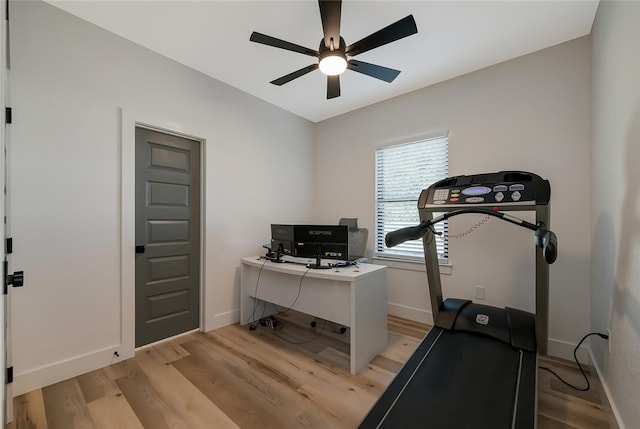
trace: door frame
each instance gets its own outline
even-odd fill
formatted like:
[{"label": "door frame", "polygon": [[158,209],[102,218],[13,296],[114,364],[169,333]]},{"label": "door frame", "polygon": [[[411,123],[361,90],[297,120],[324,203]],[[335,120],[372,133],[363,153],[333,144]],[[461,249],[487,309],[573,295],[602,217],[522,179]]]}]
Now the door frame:
[{"label": "door frame", "polygon": [[[8,287],[6,295],[2,294],[0,298],[0,318],[1,322],[0,331],[0,368],[2,375],[0,375],[0,423],[2,427],[13,420],[13,387],[11,383],[7,383],[7,368],[12,366],[11,341],[11,329],[10,320],[11,312],[10,287]],[[0,239],[3,248],[2,255],[2,261],[8,259],[5,246],[9,223],[7,210],[9,205],[7,201],[10,192],[8,180],[8,171],[7,156],[10,152],[10,148],[7,148],[9,138],[8,133],[9,129],[6,125],[6,116],[0,122],[0,190],[4,190],[0,198],[0,212],[5,220],[2,224]],[[6,107],[10,107],[9,86],[10,55],[8,43],[9,39],[9,0],[3,0],[0,6],[4,12],[0,18],[0,100],[2,100],[2,111]],[[13,267],[8,267],[9,272]]]},{"label": "door frame", "polygon": [[199,142],[200,150],[200,262],[199,268],[200,274],[199,290],[200,294],[200,307],[199,330],[203,332],[206,325],[206,272],[205,268],[206,254],[206,236],[205,232],[206,216],[206,149],[207,145],[206,132],[199,127],[189,123],[183,118],[168,118],[166,114],[160,114],[149,112],[138,112],[120,107],[119,111],[120,115],[120,165],[121,195],[120,204],[121,218],[120,225],[121,271],[121,343],[123,348],[120,359],[124,360],[134,356],[135,350],[135,128],[139,127],[192,140]]}]

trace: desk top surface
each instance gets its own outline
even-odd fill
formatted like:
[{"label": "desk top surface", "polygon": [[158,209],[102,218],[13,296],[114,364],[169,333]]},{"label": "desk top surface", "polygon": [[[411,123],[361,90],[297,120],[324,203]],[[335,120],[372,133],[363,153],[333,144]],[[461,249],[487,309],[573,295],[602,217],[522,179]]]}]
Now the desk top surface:
[{"label": "desk top surface", "polygon": [[[364,263],[356,265],[326,269],[316,269],[308,268],[305,264],[287,262],[283,263],[275,263],[258,256],[241,258],[242,263],[248,265],[267,270],[272,271],[295,275],[303,275],[307,277],[341,281],[354,281],[385,272],[387,267],[383,265],[370,264]],[[328,262],[327,260],[323,260],[323,265]]]}]

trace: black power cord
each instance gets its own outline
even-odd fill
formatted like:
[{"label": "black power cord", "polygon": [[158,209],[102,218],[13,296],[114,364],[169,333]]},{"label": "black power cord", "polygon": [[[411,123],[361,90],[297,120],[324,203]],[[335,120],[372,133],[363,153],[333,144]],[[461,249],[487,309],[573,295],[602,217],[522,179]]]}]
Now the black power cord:
[{"label": "black power cord", "polygon": [[[268,261],[266,258],[265,260],[261,265],[259,269],[256,281],[254,294],[253,309],[252,313],[250,316],[250,320],[256,321],[255,320],[255,316],[258,304],[258,300],[257,296],[258,288],[259,283],[261,274],[265,265]],[[249,330],[253,331],[257,328],[256,327],[255,323],[251,323],[249,326]],[[263,314],[265,308],[263,306]]]},{"label": "black power cord", "polygon": [[[305,272],[302,275],[299,282],[297,294],[292,304],[287,308],[283,310],[274,304],[272,304],[277,311],[277,315],[281,314],[285,314],[293,309],[299,298],[301,293],[302,285],[304,279],[306,275],[310,272],[311,268],[307,268]],[[254,298],[254,302],[253,311],[249,319],[255,321],[255,316],[257,307],[258,297],[258,287],[260,278],[263,268],[267,261],[265,261],[260,267],[257,278],[255,287]],[[266,302],[263,302],[263,311],[262,315],[259,320],[261,326],[266,326],[268,325],[275,329],[276,325],[270,322],[267,324],[263,323],[264,320],[268,320],[263,317],[266,309]],[[254,322],[249,325],[250,331],[255,331],[258,326]],[[272,315],[271,320],[275,320]]]},{"label": "black power cord", "polygon": [[591,336],[596,335],[608,341],[609,337],[608,335],[596,332],[592,332],[584,336],[579,342],[574,349],[573,354],[576,363],[581,372],[583,377],[586,382],[586,387],[583,388],[575,386],[565,380],[550,368],[541,366],[538,368],[545,370],[549,372],[555,376],[562,382],[566,385],[576,390],[581,391],[588,391],[590,388],[590,383],[586,375],[584,370],[577,357],[577,351],[586,338]]}]

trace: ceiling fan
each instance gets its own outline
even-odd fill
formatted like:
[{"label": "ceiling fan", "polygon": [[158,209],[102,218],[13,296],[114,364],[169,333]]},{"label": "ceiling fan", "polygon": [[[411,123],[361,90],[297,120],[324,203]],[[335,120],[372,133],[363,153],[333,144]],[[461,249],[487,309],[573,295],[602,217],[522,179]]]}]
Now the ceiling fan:
[{"label": "ceiling fan", "polygon": [[362,53],[417,33],[416,24],[412,14],[348,46],[340,35],[341,1],[334,1],[318,0],[324,35],[317,51],[254,31],[250,37],[250,41],[319,58],[319,62],[302,68],[272,81],[270,83],[280,86],[319,68],[327,77],[327,100],[340,96],[340,84],[339,75],[348,69],[391,83],[401,71],[349,58]]}]

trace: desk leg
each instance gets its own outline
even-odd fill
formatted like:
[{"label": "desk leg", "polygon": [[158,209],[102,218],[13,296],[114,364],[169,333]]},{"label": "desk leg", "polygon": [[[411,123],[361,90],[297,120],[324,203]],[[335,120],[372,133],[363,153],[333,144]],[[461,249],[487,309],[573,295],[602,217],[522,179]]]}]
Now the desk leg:
[{"label": "desk leg", "polygon": [[357,374],[378,354],[387,346],[387,336],[388,332],[387,321],[387,304],[386,269],[377,275],[364,280],[351,283],[351,297],[350,368],[351,374]]}]

